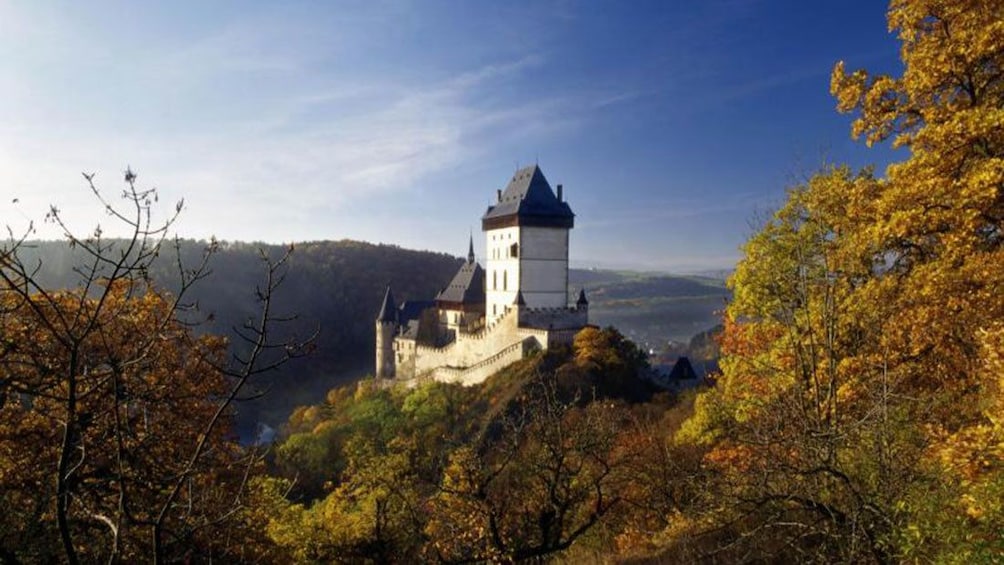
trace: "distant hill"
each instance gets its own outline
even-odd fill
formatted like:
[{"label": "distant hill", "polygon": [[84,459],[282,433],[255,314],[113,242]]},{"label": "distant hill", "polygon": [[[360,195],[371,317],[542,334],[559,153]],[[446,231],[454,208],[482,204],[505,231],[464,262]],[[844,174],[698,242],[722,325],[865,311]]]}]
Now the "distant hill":
[{"label": "distant hill", "polygon": [[[397,300],[432,298],[452,277],[462,260],[446,254],[409,250],[394,246],[344,240],[298,243],[291,260],[289,275],[275,302],[280,312],[298,315],[288,330],[302,337],[318,331],[314,354],[296,361],[257,383],[265,396],[239,405],[239,422],[245,435],[260,421],[273,426],[285,420],[295,406],[316,403],[328,390],[371,373],[374,356],[373,324],[386,284],[392,283]],[[643,348],[656,348],[667,340],[688,341],[690,337],[718,323],[714,312],[721,308],[728,294],[721,280],[648,273],[574,269],[570,271],[570,288],[573,298],[583,286],[589,296],[592,323],[602,326],[614,325]],[[284,250],[283,246],[224,242],[211,262],[212,274],[195,288],[190,298],[197,300],[204,315],[213,314],[204,331],[227,333],[255,314],[254,289],[260,282],[259,248],[276,257]],[[39,279],[50,288],[65,288],[77,285],[72,267],[83,258],[63,242],[34,242],[23,250],[27,260],[40,263]],[[174,288],[178,279],[172,251],[166,253],[152,271],[154,279],[167,289]],[[183,264],[194,266],[207,246],[205,241],[183,240],[180,249]]]},{"label": "distant hill", "polygon": [[[272,424],[284,421],[294,406],[317,402],[328,389],[354,380],[372,371],[374,352],[373,324],[386,284],[392,283],[398,300],[431,298],[453,275],[461,260],[445,254],[403,249],[398,247],[345,240],[298,243],[291,259],[288,277],[275,300],[277,311],[298,316],[285,330],[302,337],[317,332],[314,354],[295,361],[255,383],[266,395],[239,405],[238,422],[246,436],[260,420]],[[204,331],[226,334],[256,313],[255,287],[261,283],[259,248],[276,258],[285,250],[284,246],[225,242],[210,263],[212,274],[193,288],[190,298],[197,301],[203,314],[213,318],[203,327]],[[39,279],[50,288],[75,287],[78,279],[72,269],[84,258],[63,242],[33,242],[21,250],[27,262],[40,264]],[[168,290],[175,288],[178,278],[173,251],[165,251],[151,272],[154,280]],[[181,241],[181,261],[188,266],[196,265],[206,246],[206,241]]]},{"label": "distant hill", "polygon": [[685,344],[695,335],[717,325],[721,321],[718,313],[723,309],[730,296],[723,279],[700,276],[683,276],[645,272],[572,269],[569,276],[572,293],[577,294],[579,288],[585,288],[590,305],[590,322],[602,326],[611,325],[617,327],[641,347],[659,352],[665,349],[669,341]]}]

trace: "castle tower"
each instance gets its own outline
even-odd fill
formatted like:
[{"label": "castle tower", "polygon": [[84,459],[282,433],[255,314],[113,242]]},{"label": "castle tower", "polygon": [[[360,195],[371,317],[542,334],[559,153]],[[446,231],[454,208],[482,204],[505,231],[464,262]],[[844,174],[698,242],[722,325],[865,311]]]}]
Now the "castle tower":
[{"label": "castle tower", "polygon": [[574,224],[574,215],[567,203],[563,201],[562,185],[557,185],[557,195],[551,188],[538,166],[534,165],[517,171],[504,191],[498,191],[498,202],[488,208],[481,220],[486,239],[486,321],[490,324],[505,314],[507,308],[511,308],[519,292],[527,308],[567,308],[569,233]]},{"label": "castle tower", "polygon": [[485,312],[485,274],[481,266],[476,262],[473,247],[473,237],[470,238],[467,262],[463,264],[449,284],[434,299],[439,312],[440,324],[445,331],[455,331],[459,329],[470,330],[480,324]]},{"label": "castle tower", "polygon": [[376,344],[375,377],[380,378],[391,378],[395,377],[394,337],[397,331],[398,322],[397,317],[397,307],[389,284],[381,308],[375,323]]}]

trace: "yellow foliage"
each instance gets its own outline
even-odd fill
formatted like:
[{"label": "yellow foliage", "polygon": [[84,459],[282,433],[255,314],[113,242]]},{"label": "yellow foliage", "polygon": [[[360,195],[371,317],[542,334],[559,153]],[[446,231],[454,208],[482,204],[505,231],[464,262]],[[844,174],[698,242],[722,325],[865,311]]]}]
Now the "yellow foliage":
[{"label": "yellow foliage", "polygon": [[[975,559],[1001,542],[986,543],[1004,528],[999,501],[1004,490],[1002,435],[1004,352],[1004,118],[1004,0],[892,0],[888,13],[890,29],[899,35],[904,71],[901,76],[875,75],[837,63],[830,83],[839,111],[855,113],[851,134],[869,144],[887,142],[910,151],[906,159],[887,168],[884,179],[831,166],[789,192],[787,202],[743,248],[744,255],[730,281],[735,296],[727,311],[718,391],[703,393],[681,435],[693,441],[713,442],[706,463],[722,470],[722,491],[759,509],[773,502],[796,522],[800,512],[824,511],[830,516],[854,517],[855,530],[843,530],[839,518],[828,532],[836,548],[869,547],[868,558]],[[931,491],[942,491],[947,502],[934,506]],[[857,561],[865,555],[840,554],[838,559]]]}]

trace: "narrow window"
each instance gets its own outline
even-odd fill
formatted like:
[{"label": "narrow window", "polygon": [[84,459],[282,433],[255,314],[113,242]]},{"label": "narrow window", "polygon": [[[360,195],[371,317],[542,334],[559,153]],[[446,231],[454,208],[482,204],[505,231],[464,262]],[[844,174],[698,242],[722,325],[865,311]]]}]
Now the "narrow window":
[{"label": "narrow window", "polygon": [[492,286],[493,290],[497,290],[497,271],[493,271],[492,275],[493,280],[493,284]]},{"label": "narrow window", "polygon": [[507,271],[503,271],[503,289],[504,291],[507,290]]},{"label": "narrow window", "polygon": [[510,253],[511,257],[516,258],[518,257],[518,243],[513,243],[510,247]]}]

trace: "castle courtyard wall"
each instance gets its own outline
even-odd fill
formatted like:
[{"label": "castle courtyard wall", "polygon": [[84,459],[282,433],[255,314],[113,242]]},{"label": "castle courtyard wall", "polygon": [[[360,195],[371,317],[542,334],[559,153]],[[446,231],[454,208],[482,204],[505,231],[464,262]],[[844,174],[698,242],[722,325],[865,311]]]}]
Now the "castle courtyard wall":
[{"label": "castle courtyard wall", "polygon": [[576,333],[587,324],[588,313],[586,308],[530,308],[509,306],[501,319],[477,332],[457,332],[454,341],[442,347],[418,345],[414,340],[402,338],[396,339],[397,363],[397,377],[402,380],[428,379],[469,384],[480,382],[503,367],[522,358],[532,349],[546,349],[561,345],[570,345]]}]

